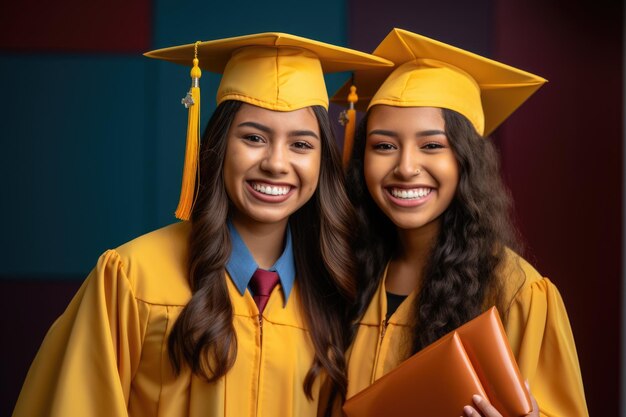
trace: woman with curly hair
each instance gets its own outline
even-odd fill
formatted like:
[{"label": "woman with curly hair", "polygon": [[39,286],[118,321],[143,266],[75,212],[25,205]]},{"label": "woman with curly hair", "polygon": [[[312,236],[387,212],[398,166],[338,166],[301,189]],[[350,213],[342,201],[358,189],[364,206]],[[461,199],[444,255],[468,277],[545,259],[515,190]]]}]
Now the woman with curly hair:
[{"label": "woman with curly hair", "polygon": [[[497,154],[491,141],[484,138],[545,82],[542,78],[439,42],[395,28],[373,53],[393,60],[397,67],[388,71],[356,75],[360,96],[369,109],[357,132],[347,179],[349,195],[356,205],[360,226],[356,251],[361,281],[353,343],[348,366],[348,398],[364,389],[413,354],[495,305],[501,314],[508,339],[521,371],[536,401],[532,415],[567,416],[587,416],[587,412],[577,355],[565,307],[556,287],[516,253],[516,235],[510,221],[510,198],[500,178]],[[501,415],[484,398],[477,397],[458,414],[493,417]],[[336,95],[345,98],[345,89]]]},{"label": "woman with curly hair", "polygon": [[[345,396],[345,309],[355,299],[354,263],[350,248],[354,215],[344,189],[342,166],[327,114],[328,98],[322,73],[391,65],[386,60],[344,48],[286,34],[268,33],[205,42],[153,51],[147,55],[192,66],[192,89],[183,102],[190,110],[187,156],[178,217],[186,220],[149,233],[104,254],[63,315],[53,324],[27,376],[13,416],[316,416],[322,378]],[[198,119],[200,67],[223,74],[217,94],[218,105],[203,135],[199,152],[194,148]],[[199,184],[193,184],[198,171]]]}]

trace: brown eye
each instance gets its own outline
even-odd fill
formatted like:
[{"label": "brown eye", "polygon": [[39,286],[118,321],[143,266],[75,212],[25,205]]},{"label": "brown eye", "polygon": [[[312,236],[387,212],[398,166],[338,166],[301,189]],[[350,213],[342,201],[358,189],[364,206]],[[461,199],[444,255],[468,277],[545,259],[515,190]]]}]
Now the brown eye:
[{"label": "brown eye", "polygon": [[255,143],[261,143],[265,142],[263,138],[261,136],[253,134],[249,135],[244,136],[244,140]]},{"label": "brown eye", "polygon": [[435,142],[431,142],[422,146],[422,149],[431,150],[439,149],[444,148],[444,145]]},{"label": "brown eye", "polygon": [[292,146],[300,150],[313,149],[313,147],[309,142],[305,141],[297,141],[299,142],[295,142]]},{"label": "brown eye", "polygon": [[392,150],[397,148],[393,145],[394,144],[382,142],[384,143],[379,143],[374,145],[373,148],[377,150],[386,151]]}]

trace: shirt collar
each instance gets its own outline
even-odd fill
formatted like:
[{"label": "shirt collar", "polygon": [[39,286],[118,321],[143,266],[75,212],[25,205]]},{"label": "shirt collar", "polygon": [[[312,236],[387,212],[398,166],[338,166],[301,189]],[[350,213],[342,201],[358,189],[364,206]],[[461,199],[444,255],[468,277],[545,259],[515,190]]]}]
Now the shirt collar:
[{"label": "shirt collar", "polygon": [[[258,266],[252,255],[230,219],[228,219],[227,224],[229,229],[231,241],[231,254],[225,268],[242,296],[244,294],[251,278]],[[283,252],[273,266],[268,269],[278,273],[286,304],[295,280],[295,263],[294,259],[291,232],[288,224],[286,232],[285,245]]]}]

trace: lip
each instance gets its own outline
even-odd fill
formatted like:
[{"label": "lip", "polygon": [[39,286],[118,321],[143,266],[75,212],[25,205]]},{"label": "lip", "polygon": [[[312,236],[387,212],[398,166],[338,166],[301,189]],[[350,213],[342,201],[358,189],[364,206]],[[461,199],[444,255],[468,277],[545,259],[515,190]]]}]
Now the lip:
[{"label": "lip", "polygon": [[[388,200],[393,204],[400,207],[405,208],[410,208],[422,206],[428,202],[436,191],[436,188],[424,185],[415,185],[397,184],[394,184],[383,187],[384,193]],[[424,197],[415,199],[401,199],[396,197],[392,195],[390,190],[393,188],[404,189],[427,188],[431,189],[430,193]]]},{"label": "lip", "polygon": [[[256,180],[253,179],[245,181],[245,185],[247,190],[251,196],[260,201],[267,203],[275,203],[273,204],[281,203],[289,199],[296,189],[296,187],[291,184],[285,183],[279,183],[271,181],[265,180]],[[255,183],[253,182],[268,184],[273,186],[290,187],[290,191],[283,195],[271,195],[265,194],[255,190],[250,183]]]}]

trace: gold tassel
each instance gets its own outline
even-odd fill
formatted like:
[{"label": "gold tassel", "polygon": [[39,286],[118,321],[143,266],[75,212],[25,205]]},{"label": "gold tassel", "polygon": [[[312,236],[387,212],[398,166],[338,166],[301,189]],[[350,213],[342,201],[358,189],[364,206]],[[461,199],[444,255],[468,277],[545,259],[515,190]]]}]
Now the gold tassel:
[{"label": "gold tassel", "polygon": [[199,42],[196,42],[194,55],[193,66],[191,70],[192,85],[190,90],[181,102],[189,110],[188,117],[187,138],[181,190],[179,202],[175,214],[176,218],[183,220],[189,220],[195,202],[194,197],[196,193],[197,181],[199,174],[199,152],[200,130],[200,95],[199,80],[201,77],[201,71],[199,67],[199,61],[197,57],[197,50]]},{"label": "gold tassel", "polygon": [[343,165],[345,169],[348,166],[352,152],[355,133],[356,125],[356,114],[355,105],[358,100],[358,96],[356,92],[356,86],[352,85],[350,88],[350,92],[348,96],[349,108],[343,116],[345,129],[344,135],[343,154]]}]

